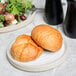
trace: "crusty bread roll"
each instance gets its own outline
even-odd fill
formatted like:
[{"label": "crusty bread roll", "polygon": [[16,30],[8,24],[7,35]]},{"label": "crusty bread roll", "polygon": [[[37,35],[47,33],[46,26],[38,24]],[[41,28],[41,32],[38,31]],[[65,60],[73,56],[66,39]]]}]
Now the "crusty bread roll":
[{"label": "crusty bread roll", "polygon": [[30,36],[26,35],[22,35],[18,37],[17,37],[16,41],[14,43],[11,48],[11,53],[13,57],[14,58],[19,61],[24,62],[33,60],[37,58],[42,54],[43,50],[42,48],[37,46],[32,40]]},{"label": "crusty bread roll", "polygon": [[33,40],[40,46],[43,48],[48,50],[54,52],[58,51],[62,46],[62,42],[63,40],[62,36],[59,31],[54,28],[50,26],[45,24],[41,24],[41,25],[36,26],[32,31],[31,35]]}]

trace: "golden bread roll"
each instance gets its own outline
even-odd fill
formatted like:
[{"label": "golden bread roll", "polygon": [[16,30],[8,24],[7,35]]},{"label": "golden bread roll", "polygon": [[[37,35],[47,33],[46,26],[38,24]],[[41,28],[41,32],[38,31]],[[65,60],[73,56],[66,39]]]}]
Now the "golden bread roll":
[{"label": "golden bread roll", "polygon": [[14,59],[15,58],[17,60],[22,62],[29,61],[33,60],[37,58],[42,54],[43,50],[42,48],[37,46],[33,41],[30,36],[26,35],[22,35],[18,37],[17,37],[16,41],[14,43],[11,48],[11,53]]},{"label": "golden bread roll", "polygon": [[45,24],[41,24],[41,25],[36,26],[32,31],[31,35],[33,40],[40,46],[45,49],[49,50],[50,51],[56,52],[57,51],[62,47],[62,43],[63,39],[62,36],[59,31],[54,28],[50,26]]}]

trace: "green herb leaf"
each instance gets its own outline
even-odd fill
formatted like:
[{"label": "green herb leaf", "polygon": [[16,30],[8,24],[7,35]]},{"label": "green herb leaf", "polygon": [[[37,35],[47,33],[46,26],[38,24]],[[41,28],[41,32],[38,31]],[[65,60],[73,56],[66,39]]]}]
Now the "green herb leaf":
[{"label": "green herb leaf", "polygon": [[25,10],[31,9],[32,7],[32,2],[29,0],[22,0],[22,4],[23,2],[25,6]]},{"label": "green herb leaf", "polygon": [[18,22],[21,22],[21,20],[19,16],[18,17]]},{"label": "green herb leaf", "polygon": [[0,15],[0,21],[4,21],[5,19],[4,15]]},{"label": "green herb leaf", "polygon": [[4,27],[4,26],[2,22],[0,22],[0,28]]},{"label": "green herb leaf", "polygon": [[14,15],[18,14],[17,15],[24,13],[22,12],[26,13],[24,12],[32,8],[32,2],[29,0],[8,0],[8,5],[6,6],[6,10],[9,12],[14,14]]},{"label": "green herb leaf", "polygon": [[5,9],[6,10],[11,13],[12,9],[13,10],[12,6],[14,6],[12,4],[8,4]]},{"label": "green herb leaf", "polygon": [[19,14],[19,12],[15,6],[13,6],[13,9],[11,13],[15,14],[13,15]]}]

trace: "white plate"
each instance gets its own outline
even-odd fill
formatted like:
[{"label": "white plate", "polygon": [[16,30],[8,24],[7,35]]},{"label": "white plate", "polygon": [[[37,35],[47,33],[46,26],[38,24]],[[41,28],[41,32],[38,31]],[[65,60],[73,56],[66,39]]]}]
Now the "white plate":
[{"label": "white plate", "polygon": [[33,14],[27,18],[28,19],[20,23],[15,25],[11,25],[7,27],[0,28],[0,33],[2,33],[12,31],[16,30],[22,27],[26,26],[33,21],[33,20],[35,16],[36,12],[37,11],[33,12]]},{"label": "white plate", "polygon": [[54,68],[61,64],[62,62],[63,64],[64,59],[65,61],[67,51],[67,47],[65,42],[64,41],[62,47],[58,52],[52,53],[53,52],[44,51],[43,53],[40,57],[33,61],[27,62],[20,62],[14,59],[13,58],[11,55],[10,49],[12,44],[11,43],[7,49],[7,57],[10,63],[17,68],[25,71],[33,71],[31,72],[43,71]]}]

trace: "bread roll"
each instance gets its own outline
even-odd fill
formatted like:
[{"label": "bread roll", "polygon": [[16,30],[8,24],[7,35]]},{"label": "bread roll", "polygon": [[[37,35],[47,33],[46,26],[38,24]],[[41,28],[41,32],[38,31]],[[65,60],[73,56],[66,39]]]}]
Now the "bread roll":
[{"label": "bread roll", "polygon": [[62,46],[62,42],[63,40],[62,36],[59,31],[54,28],[50,26],[45,24],[41,24],[41,25],[36,26],[32,31],[31,35],[33,40],[40,46],[43,48],[48,50],[54,52],[58,51]]},{"label": "bread roll", "polygon": [[16,41],[14,43],[11,48],[11,53],[13,57],[13,58],[19,61],[24,62],[33,60],[37,58],[42,54],[43,50],[42,48],[37,46],[32,40],[30,36],[26,35],[22,35],[18,37],[17,37]]}]

